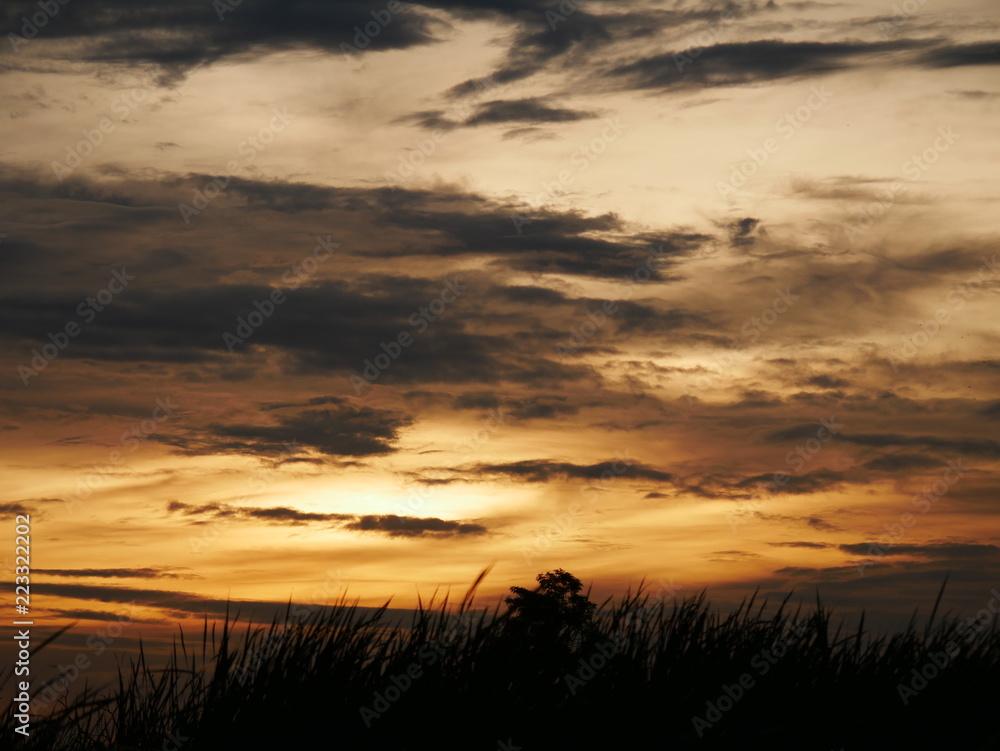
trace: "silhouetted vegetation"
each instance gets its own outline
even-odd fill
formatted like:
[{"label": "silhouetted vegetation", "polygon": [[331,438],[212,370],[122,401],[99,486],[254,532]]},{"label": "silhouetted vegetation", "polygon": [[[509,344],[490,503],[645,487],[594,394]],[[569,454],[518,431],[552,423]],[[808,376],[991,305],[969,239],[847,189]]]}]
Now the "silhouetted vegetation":
[{"label": "silhouetted vegetation", "polygon": [[[506,612],[473,607],[476,582],[457,607],[421,608],[409,629],[387,627],[384,608],[373,615],[342,600],[336,608],[314,609],[301,621],[288,612],[268,627],[247,627],[239,639],[229,617],[219,630],[205,628],[195,649],[180,638],[165,669],[156,670],[142,652],[121,669],[118,685],[100,695],[85,695],[47,718],[34,721],[32,738],[16,747],[31,750],[161,749],[171,736],[170,749],[427,749],[538,749],[769,749],[1000,748],[1000,724],[995,717],[1000,693],[1000,635],[995,624],[978,630],[953,619],[932,619],[927,628],[880,636],[865,633],[863,620],[850,635],[832,627],[830,611],[818,604],[812,612],[787,611],[788,599],[771,607],[752,596],[731,614],[713,613],[703,595],[669,602],[652,602],[643,588],[595,608],[572,575],[560,570],[539,576],[539,589],[513,588]],[[0,730],[4,746],[13,738],[9,711]]]}]

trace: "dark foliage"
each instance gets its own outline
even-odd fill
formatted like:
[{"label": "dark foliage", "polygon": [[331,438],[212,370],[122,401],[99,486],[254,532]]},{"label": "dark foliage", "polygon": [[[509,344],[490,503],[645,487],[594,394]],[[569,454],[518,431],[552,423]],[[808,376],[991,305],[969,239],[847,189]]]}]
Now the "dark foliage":
[{"label": "dark foliage", "polygon": [[[34,722],[32,738],[15,746],[26,751],[160,750],[171,732],[185,737],[179,751],[230,749],[439,749],[469,751],[589,749],[865,749],[1000,748],[996,708],[1000,699],[1000,632],[995,625],[975,629],[948,618],[892,635],[869,635],[862,621],[850,635],[831,625],[831,613],[821,606],[805,614],[751,598],[728,616],[711,611],[703,596],[653,603],[643,589],[595,609],[570,574],[558,570],[540,577],[537,591],[514,588],[508,613],[474,608],[475,585],[459,606],[422,609],[408,629],[386,627],[383,611],[367,616],[345,601],[330,609],[313,608],[305,619],[287,614],[266,628],[248,626],[241,640],[233,634],[235,619],[205,632],[194,650],[181,638],[166,669],[154,670],[143,653],[122,669],[118,686],[102,695],[87,695]],[[550,620],[576,639],[554,647],[551,630],[529,629]],[[10,711],[0,721],[0,746],[14,747]]]}]

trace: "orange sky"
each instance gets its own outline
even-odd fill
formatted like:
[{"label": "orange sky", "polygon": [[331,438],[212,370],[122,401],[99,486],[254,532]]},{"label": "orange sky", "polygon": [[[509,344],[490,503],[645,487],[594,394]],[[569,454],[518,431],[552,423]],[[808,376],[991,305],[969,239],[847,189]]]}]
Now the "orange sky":
[{"label": "orange sky", "polygon": [[[0,394],[4,518],[32,513],[36,617],[54,625],[78,617],[89,634],[135,600],[137,619],[154,632],[224,608],[224,601],[324,600],[347,592],[365,605],[413,606],[439,588],[460,592],[489,564],[485,600],[561,566],[607,596],[644,578],[731,602],[750,592],[821,591],[830,604],[900,615],[927,604],[950,570],[949,607],[975,610],[1000,579],[997,513],[997,176],[997,9],[993,2],[926,3],[902,16],[887,3],[703,3],[588,3],[564,18],[546,16],[544,3],[407,3],[359,55],[341,49],[384,3],[299,18],[249,5],[217,19],[207,3],[175,3],[164,14],[127,15],[108,2],[101,25],[70,3],[24,44],[0,39],[0,194],[4,373]],[[13,2],[0,16],[14,35],[29,4]]]}]

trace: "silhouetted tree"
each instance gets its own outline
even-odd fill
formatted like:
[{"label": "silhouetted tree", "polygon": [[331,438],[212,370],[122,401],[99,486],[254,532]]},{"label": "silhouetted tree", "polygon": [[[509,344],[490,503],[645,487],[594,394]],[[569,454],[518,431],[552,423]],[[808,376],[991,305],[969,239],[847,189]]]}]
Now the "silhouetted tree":
[{"label": "silhouetted tree", "polygon": [[536,576],[539,586],[534,590],[518,587],[510,587],[512,594],[505,601],[509,608],[511,623],[516,631],[538,637],[559,638],[575,642],[590,630],[596,605],[579,592],[583,586],[577,578],[562,569],[558,569]]}]

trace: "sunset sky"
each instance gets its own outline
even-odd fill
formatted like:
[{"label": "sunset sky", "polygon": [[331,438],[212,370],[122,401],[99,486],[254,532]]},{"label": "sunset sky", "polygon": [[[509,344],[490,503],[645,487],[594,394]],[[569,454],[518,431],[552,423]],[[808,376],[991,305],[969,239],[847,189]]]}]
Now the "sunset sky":
[{"label": "sunset sky", "polygon": [[[443,0],[422,3],[72,0],[65,4],[12,1],[0,8],[0,243],[2,504],[11,540],[15,513],[32,513],[33,614],[45,624],[80,619],[84,636],[135,602],[134,619],[153,631],[224,610],[226,600],[327,602],[345,592],[365,605],[412,607],[436,591],[461,593],[485,566],[484,602],[557,566],[574,573],[602,599],[640,581],[731,604],[756,588],[773,597],[794,590],[846,611],[864,607],[892,618],[928,609],[949,570],[946,606],[958,615],[974,615],[1000,586],[1000,372],[998,318],[1000,8],[994,0],[810,2]],[[13,546],[0,554],[12,576]]]}]

